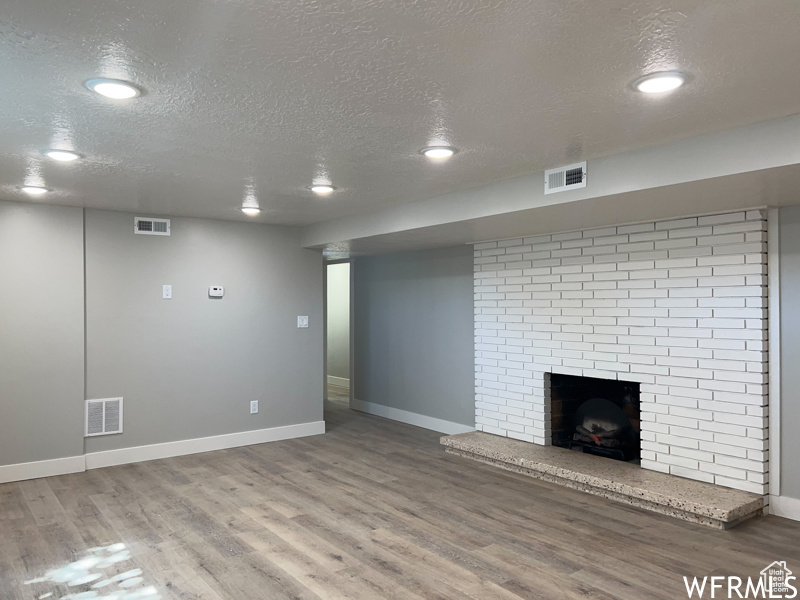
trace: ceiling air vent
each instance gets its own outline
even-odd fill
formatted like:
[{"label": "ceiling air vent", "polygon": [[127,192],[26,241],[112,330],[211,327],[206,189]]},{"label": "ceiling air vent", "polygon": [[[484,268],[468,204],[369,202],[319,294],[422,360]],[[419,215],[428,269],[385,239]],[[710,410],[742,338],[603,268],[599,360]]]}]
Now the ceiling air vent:
[{"label": "ceiling air vent", "polygon": [[169,236],[171,228],[169,219],[150,218],[142,217],[135,217],[134,228],[134,233],[146,235],[156,235]]},{"label": "ceiling air vent", "polygon": [[587,163],[583,162],[554,169],[546,170],[545,173],[544,188],[545,194],[550,194],[580,188],[586,187],[587,173]]},{"label": "ceiling air vent", "polygon": [[85,436],[88,437],[122,433],[123,418],[123,398],[108,398],[110,399],[92,400],[86,400],[85,431]]}]

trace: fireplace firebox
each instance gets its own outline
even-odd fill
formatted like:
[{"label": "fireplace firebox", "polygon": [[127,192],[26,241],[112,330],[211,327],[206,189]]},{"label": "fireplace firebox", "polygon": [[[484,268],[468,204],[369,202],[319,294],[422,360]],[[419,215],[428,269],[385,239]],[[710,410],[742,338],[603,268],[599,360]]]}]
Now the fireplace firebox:
[{"label": "fireplace firebox", "polygon": [[550,392],[552,445],[559,446],[624,461],[637,461],[640,456],[640,403],[638,383],[558,374],[550,374]]}]

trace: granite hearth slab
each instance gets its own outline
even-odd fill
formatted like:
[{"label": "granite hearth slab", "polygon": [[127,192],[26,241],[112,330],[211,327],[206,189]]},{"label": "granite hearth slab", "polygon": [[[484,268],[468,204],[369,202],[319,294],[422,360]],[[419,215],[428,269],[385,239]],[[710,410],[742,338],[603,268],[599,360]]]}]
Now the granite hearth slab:
[{"label": "granite hearth slab", "polygon": [[762,514],[764,505],[762,496],[640,468],[636,465],[551,446],[542,446],[480,432],[471,432],[442,437],[441,442],[447,452],[519,473],[670,516],[720,529],[727,529],[749,518]]}]

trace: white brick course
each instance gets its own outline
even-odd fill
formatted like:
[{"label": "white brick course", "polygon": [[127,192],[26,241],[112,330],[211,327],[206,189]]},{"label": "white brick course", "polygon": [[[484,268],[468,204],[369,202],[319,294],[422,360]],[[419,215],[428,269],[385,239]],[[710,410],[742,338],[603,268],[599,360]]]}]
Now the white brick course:
[{"label": "white brick course", "polygon": [[757,493],[766,493],[768,482],[766,252],[766,214],[761,209],[701,217],[482,243],[474,246],[476,428],[483,431],[540,444],[550,444],[549,372],[634,381],[641,383],[642,467]]}]

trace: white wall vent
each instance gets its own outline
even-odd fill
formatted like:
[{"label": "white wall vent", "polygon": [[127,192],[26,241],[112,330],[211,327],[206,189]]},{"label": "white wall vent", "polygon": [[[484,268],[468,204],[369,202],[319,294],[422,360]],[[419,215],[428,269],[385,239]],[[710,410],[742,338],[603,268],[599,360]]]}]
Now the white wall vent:
[{"label": "white wall vent", "polygon": [[85,436],[89,437],[122,433],[123,429],[123,398],[112,398],[86,401],[85,430]]},{"label": "white wall vent", "polygon": [[586,187],[587,175],[587,163],[583,162],[545,171],[544,186],[544,193],[549,194],[566,191],[574,189]]},{"label": "white wall vent", "polygon": [[146,235],[156,235],[169,236],[171,230],[170,221],[169,219],[165,219],[142,217],[135,217],[134,228],[134,233]]}]

